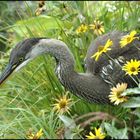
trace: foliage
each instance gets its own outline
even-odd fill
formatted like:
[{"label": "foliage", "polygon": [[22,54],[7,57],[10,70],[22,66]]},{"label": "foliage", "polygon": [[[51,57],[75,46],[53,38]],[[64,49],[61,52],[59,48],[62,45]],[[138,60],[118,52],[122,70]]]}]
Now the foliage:
[{"label": "foliage", "polygon": [[[75,100],[74,105],[71,106],[69,115],[67,112],[64,116],[58,116],[58,114],[52,110],[55,99],[66,94],[65,90],[61,85],[54,73],[55,65],[55,60],[49,56],[43,55],[34,60],[19,72],[12,75],[0,89],[0,138],[27,138],[27,134],[31,130],[36,134],[42,127],[43,134],[41,138],[80,138],[84,139],[92,127],[98,127],[102,126],[107,135],[107,138],[115,138],[113,139],[123,138],[128,139],[128,132],[133,132],[135,138],[140,138],[139,126],[140,110],[139,98],[134,97],[129,101],[119,106],[111,107],[113,106],[91,104],[74,96],[69,93],[69,98]],[[8,61],[10,52],[17,42],[29,37],[46,37],[59,39],[63,41],[68,45],[74,56],[76,61],[76,65],[75,69],[79,72],[85,71],[84,66],[84,60],[88,46],[90,45],[91,40],[96,38],[98,36],[91,30],[87,30],[86,32],[79,34],[76,33],[76,29],[82,24],[89,25],[93,23],[96,18],[103,22],[105,33],[113,30],[128,31],[135,30],[139,33],[140,26],[139,21],[140,23],[140,6],[139,2],[117,1],[64,1],[45,1],[46,11],[43,11],[40,15],[36,16],[35,11],[38,5],[38,2],[24,1],[22,3],[14,2],[7,2],[1,1],[0,4],[0,42],[0,46],[6,45],[1,49],[0,47],[0,63],[1,63],[0,67],[1,73]],[[138,88],[126,90],[123,94],[129,96],[134,95],[138,95],[140,90],[138,86]],[[131,120],[132,113],[136,115],[135,124],[133,131],[129,124]],[[137,110],[132,111],[135,106]],[[123,125],[118,125],[121,121]],[[68,125],[72,126],[67,129]],[[93,112],[90,115],[89,112]],[[113,123],[115,120],[115,126]]]}]

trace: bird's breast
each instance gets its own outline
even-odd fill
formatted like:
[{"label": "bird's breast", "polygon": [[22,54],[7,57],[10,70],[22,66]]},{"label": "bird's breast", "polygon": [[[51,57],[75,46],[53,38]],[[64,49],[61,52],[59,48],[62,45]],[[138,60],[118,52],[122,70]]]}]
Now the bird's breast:
[{"label": "bird's breast", "polygon": [[60,82],[63,84],[63,81],[61,77],[61,69],[60,65],[57,65],[55,72]]}]

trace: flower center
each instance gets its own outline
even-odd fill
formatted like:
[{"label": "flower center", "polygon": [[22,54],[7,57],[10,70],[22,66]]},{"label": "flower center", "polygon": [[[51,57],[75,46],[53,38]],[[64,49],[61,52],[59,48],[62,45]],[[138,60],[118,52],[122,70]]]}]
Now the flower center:
[{"label": "flower center", "polygon": [[67,104],[67,102],[65,101],[60,101],[59,105],[61,109],[62,108],[65,108]]},{"label": "flower center", "polygon": [[120,98],[122,98],[121,93],[122,95],[122,91],[118,91],[117,93],[117,97]]},{"label": "flower center", "polygon": [[131,37],[127,37],[127,42],[130,42],[131,41]]},{"label": "flower center", "polygon": [[96,24],[96,29],[100,29],[101,27],[101,25],[100,24]]},{"label": "flower center", "polygon": [[137,71],[136,70],[136,68],[135,67],[131,67],[130,71],[133,72]]},{"label": "flower center", "polygon": [[99,46],[98,51],[99,52],[100,52],[105,48],[103,46]]},{"label": "flower center", "polygon": [[81,31],[84,31],[84,29],[85,28],[81,27]]},{"label": "flower center", "polygon": [[124,92],[123,91],[119,91],[118,93],[117,91],[117,96],[118,100],[123,100],[123,101],[127,100],[127,96],[124,96],[120,95]]}]

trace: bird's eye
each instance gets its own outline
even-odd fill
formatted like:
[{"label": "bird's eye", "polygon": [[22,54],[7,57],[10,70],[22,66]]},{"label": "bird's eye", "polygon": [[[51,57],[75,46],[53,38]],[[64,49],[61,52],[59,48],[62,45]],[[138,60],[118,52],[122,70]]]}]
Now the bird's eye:
[{"label": "bird's eye", "polygon": [[19,58],[19,61],[22,62],[23,61],[23,57]]}]

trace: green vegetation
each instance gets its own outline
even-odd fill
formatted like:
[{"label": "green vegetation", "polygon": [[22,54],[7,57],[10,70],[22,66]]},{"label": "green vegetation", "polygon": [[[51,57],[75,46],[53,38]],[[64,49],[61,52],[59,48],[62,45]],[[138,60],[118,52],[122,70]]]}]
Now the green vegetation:
[{"label": "green vegetation", "polygon": [[[59,114],[54,110],[54,104],[56,103],[56,99],[62,98],[67,92],[60,83],[57,78],[54,71],[56,66],[54,58],[44,55],[38,57],[17,73],[12,75],[0,88],[0,139],[9,138],[29,138],[29,135],[33,134],[34,135],[42,129],[43,135],[40,131],[41,138],[47,139],[52,138],[58,139],[65,138],[85,138],[91,130],[94,134],[94,128],[102,127],[102,128],[106,134],[106,138],[112,138],[116,139],[123,138],[127,139],[132,131],[134,138],[140,138],[140,127],[139,129],[140,121],[140,98],[134,98],[129,102],[122,105],[114,106],[91,104],[72,95],[73,94],[68,93],[67,98],[73,100],[69,102],[69,112],[64,112],[63,116]],[[1,73],[8,62],[11,49],[20,41],[26,38],[33,37],[43,37],[60,39],[68,45],[74,56],[76,61],[76,65],[75,69],[79,72],[85,71],[84,66],[84,59],[90,42],[98,36],[93,30],[89,28],[84,32],[77,34],[76,29],[83,24],[87,26],[91,25],[97,19],[103,22],[102,27],[103,25],[105,31],[103,34],[114,30],[127,31],[135,30],[140,34],[140,2],[130,2],[124,1],[108,2],[104,1],[100,2],[94,1],[67,1],[63,2],[57,1],[54,2],[50,1],[45,1],[45,9],[36,14],[35,14],[38,7],[38,1],[15,1],[11,2],[5,1],[1,1],[0,4],[0,69]],[[125,95],[134,94],[140,94],[140,88],[126,90]],[[132,107],[138,108],[134,111],[135,125],[131,125],[132,113]]]}]

